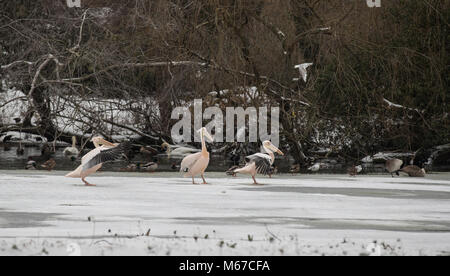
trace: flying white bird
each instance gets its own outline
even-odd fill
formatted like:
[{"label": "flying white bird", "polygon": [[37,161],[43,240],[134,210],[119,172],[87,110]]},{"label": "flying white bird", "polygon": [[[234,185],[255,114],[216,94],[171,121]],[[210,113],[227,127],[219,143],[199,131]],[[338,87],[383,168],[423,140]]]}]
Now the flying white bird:
[{"label": "flying white bird", "polygon": [[300,74],[305,83],[307,82],[308,75],[307,68],[315,64],[311,63],[303,63],[305,64],[301,64],[294,67],[297,69],[299,69]]}]

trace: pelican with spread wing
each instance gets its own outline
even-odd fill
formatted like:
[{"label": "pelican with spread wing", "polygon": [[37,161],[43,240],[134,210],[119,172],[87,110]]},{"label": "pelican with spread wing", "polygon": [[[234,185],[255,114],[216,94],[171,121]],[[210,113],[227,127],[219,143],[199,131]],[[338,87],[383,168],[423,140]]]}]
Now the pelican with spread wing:
[{"label": "pelican with spread wing", "polygon": [[114,144],[107,141],[100,137],[96,137],[92,139],[93,144],[94,142],[95,149],[86,154],[82,159],[82,164],[74,171],[65,176],[71,178],[81,178],[86,186],[96,186],[89,183],[84,179],[88,176],[98,171],[102,167],[103,163],[114,161],[122,157],[131,145],[127,142],[119,144]]},{"label": "pelican with spread wing", "polygon": [[180,172],[185,173],[185,177],[192,177],[193,184],[195,184],[195,176],[201,175],[203,180],[203,184],[207,184],[205,179],[204,174],[209,164],[210,158],[210,154],[207,149],[206,145],[205,136],[212,142],[215,140],[213,138],[206,128],[203,128],[198,131],[201,135],[202,151],[198,153],[192,154],[183,159]]},{"label": "pelican with spread wing", "polygon": [[263,153],[259,153],[249,156],[245,158],[247,164],[244,168],[238,169],[234,171],[235,173],[250,174],[252,177],[255,185],[259,185],[258,184],[255,178],[257,174],[270,175],[272,172],[272,165],[274,164],[275,158],[274,152],[281,155],[285,154],[269,141],[265,141],[263,144],[263,148],[267,154]]}]

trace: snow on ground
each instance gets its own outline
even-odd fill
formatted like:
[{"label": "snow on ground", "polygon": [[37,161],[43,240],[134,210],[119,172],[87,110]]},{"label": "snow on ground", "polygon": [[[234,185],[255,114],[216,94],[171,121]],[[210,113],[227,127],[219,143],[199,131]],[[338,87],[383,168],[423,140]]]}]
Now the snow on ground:
[{"label": "snow on ground", "polygon": [[101,173],[89,179],[99,187],[89,188],[81,186],[81,180],[63,178],[64,172],[51,173],[16,171],[0,171],[0,255],[254,255],[395,255],[450,255],[450,174],[434,174],[425,179],[393,178],[386,176],[360,176],[356,178],[326,175],[278,176],[272,179],[260,178],[261,186],[253,186],[247,177],[229,178],[217,173],[208,173],[207,178],[212,185],[191,185],[189,179],[180,178],[175,174],[163,173],[143,175],[138,174]]},{"label": "snow on ground", "polygon": [[[26,95],[21,91],[14,89],[8,89],[6,82],[2,80],[0,92],[3,90],[7,91],[4,93],[0,93],[0,124],[7,125],[16,123],[14,119],[22,119],[26,116],[29,106],[26,100]],[[34,115],[31,122],[36,123],[36,119]]]},{"label": "snow on ground", "polygon": [[[108,100],[99,98],[88,98],[82,99],[76,96],[71,96],[61,97],[55,96],[51,98],[51,110],[58,111],[54,122],[60,131],[72,133],[81,136],[85,136],[85,130],[94,125],[99,123],[90,119],[90,117],[100,117],[108,121],[113,121],[121,125],[142,127],[141,122],[144,120],[138,116],[129,109],[148,109],[148,115],[158,117],[160,112],[158,103],[151,97],[141,98],[132,103],[128,100],[118,99],[112,99]],[[0,124],[8,125],[12,125],[16,123],[15,119],[22,120],[25,118],[29,108],[29,104],[24,93],[14,88],[9,89],[6,81],[2,80],[2,90],[7,91],[0,94]],[[114,126],[109,123],[103,123],[103,127],[108,130],[121,136],[130,136],[135,134],[134,132]],[[35,114],[32,119],[32,124],[36,125],[40,118]],[[91,137],[87,134],[86,137]]]}]

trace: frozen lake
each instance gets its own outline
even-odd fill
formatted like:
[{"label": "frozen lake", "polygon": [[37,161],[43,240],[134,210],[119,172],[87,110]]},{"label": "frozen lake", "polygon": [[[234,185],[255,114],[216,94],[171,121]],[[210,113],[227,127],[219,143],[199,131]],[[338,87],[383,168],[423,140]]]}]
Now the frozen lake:
[{"label": "frozen lake", "polygon": [[393,179],[389,176],[361,176],[353,178],[342,175],[280,175],[272,179],[260,177],[261,186],[250,185],[252,179],[245,177],[233,178],[217,173],[206,174],[211,185],[191,185],[189,180],[172,173],[143,174],[101,173],[87,180],[99,186],[92,188],[83,187],[80,180],[63,178],[64,172],[54,172],[0,171],[0,255],[67,255],[73,252],[84,255],[365,255],[373,252],[383,255],[450,255],[450,173],[434,174],[424,179],[402,177]]}]

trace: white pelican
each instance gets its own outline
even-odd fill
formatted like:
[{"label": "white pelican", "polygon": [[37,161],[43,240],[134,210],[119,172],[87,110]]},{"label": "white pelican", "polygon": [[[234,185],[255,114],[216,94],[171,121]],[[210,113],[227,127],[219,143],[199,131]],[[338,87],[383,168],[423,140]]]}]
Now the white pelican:
[{"label": "white pelican", "polygon": [[267,154],[261,153],[256,154],[249,156],[245,158],[247,164],[244,168],[238,169],[234,171],[236,173],[251,174],[255,185],[259,185],[258,184],[255,178],[257,173],[265,175],[268,175],[272,173],[272,166],[275,160],[275,152],[281,155],[285,154],[275,146],[269,141],[265,141],[263,144],[263,148]]},{"label": "white pelican", "polygon": [[105,162],[113,161],[119,159],[123,155],[130,145],[128,142],[123,143],[119,144],[114,144],[107,141],[100,137],[96,137],[91,140],[95,144],[95,149],[83,156],[81,165],[74,171],[65,176],[67,177],[74,178],[81,178],[86,186],[96,186],[87,182],[85,178],[99,170]]},{"label": "white pelican", "polygon": [[400,176],[399,172],[404,163],[402,160],[398,159],[389,159],[391,160],[387,160],[386,163],[385,167],[388,172],[394,177],[394,174],[396,174],[399,176]]},{"label": "white pelican", "polygon": [[72,146],[70,147],[65,148],[63,153],[67,156],[77,156],[79,155],[79,151],[76,146],[77,141],[75,136],[73,136],[72,139]]},{"label": "white pelican", "polygon": [[191,154],[200,152],[200,150],[184,146],[176,145],[171,145],[166,142],[162,144],[162,148],[167,151],[166,152],[169,157],[172,155],[177,156],[185,156]]},{"label": "white pelican", "polygon": [[305,64],[301,64],[294,67],[297,69],[299,69],[300,74],[305,83],[307,82],[308,75],[307,68],[315,64],[311,63],[303,63]]},{"label": "white pelican", "polygon": [[210,154],[207,150],[205,136],[213,143],[214,139],[209,133],[206,128],[203,128],[198,131],[201,136],[202,150],[198,153],[192,154],[183,159],[180,171],[185,173],[185,177],[192,177],[192,183],[196,185],[194,177],[200,174],[203,180],[203,184],[207,184],[207,183],[204,177],[204,173],[207,168],[209,164],[210,158]]}]

